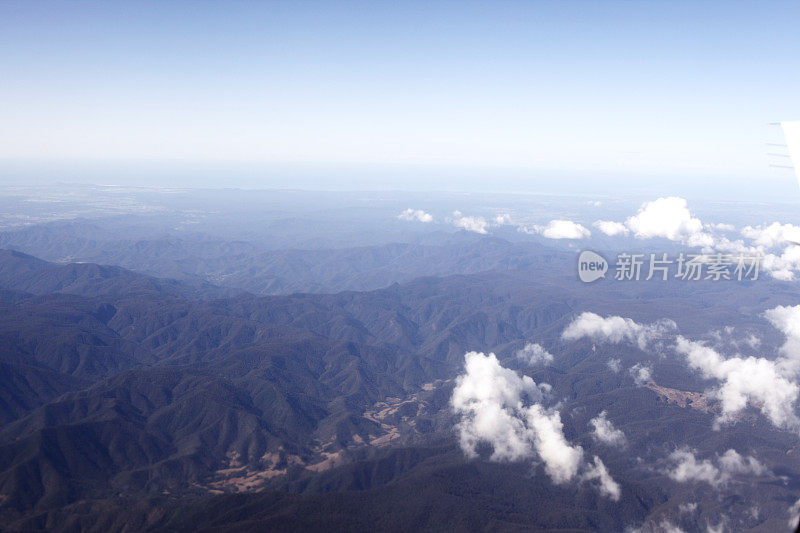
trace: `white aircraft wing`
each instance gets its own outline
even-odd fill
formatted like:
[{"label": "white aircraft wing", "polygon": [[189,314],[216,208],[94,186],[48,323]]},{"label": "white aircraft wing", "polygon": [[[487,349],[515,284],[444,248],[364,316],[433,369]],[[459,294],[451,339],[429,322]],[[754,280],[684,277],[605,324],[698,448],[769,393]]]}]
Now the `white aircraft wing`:
[{"label": "white aircraft wing", "polygon": [[781,125],[784,135],[793,167],[799,183],[800,183],[800,121],[790,121],[786,122],[781,122]]}]

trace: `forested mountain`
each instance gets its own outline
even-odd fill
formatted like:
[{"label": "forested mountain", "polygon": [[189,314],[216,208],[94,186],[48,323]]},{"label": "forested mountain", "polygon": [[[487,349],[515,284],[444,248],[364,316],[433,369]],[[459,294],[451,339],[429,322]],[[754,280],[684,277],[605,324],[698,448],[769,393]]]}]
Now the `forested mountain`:
[{"label": "forested mountain", "polygon": [[[700,284],[691,292],[671,284],[662,289],[655,305],[640,298],[653,288],[647,285],[610,300],[614,286],[595,286],[593,295],[566,273],[559,287],[532,281],[532,269],[422,279],[373,291],[258,297],[247,293],[220,298],[218,292],[93,264],[53,264],[14,252],[0,251],[2,378],[0,445],[0,519],[9,529],[113,529],[194,530],[202,527],[293,529],[413,528],[444,529],[456,523],[465,529],[617,529],[641,523],[661,510],[681,504],[689,489],[643,463],[688,442],[702,452],[741,445],[758,434],[758,452],[784,479],[797,479],[796,464],[786,458],[800,451],[793,437],[758,418],[709,434],[714,413],[674,400],[682,394],[703,394],[705,383],[676,363],[650,356],[658,371],[646,388],[606,363],[616,358],[624,369],[643,359],[638,347],[565,341],[560,333],[580,312],[622,313],[648,323],[677,308],[685,311],[677,321],[682,333],[697,334],[728,324],[734,315],[752,308],[753,327],[758,327],[758,309],[791,301],[795,292],[782,286],[751,285],[732,296],[719,284]],[[451,397],[467,351],[496,352],[500,361],[552,386],[553,400],[559,402],[565,434],[590,453],[599,453],[627,495],[623,504],[596,498],[588,484],[553,485],[534,462],[526,467],[465,457],[459,449]],[[780,507],[794,486],[771,475],[756,486],[741,486],[738,498],[756,498],[762,507]],[[604,409],[627,435],[627,448],[612,451],[591,438],[588,421]],[[558,357],[548,364],[530,368],[514,354],[530,342],[539,342]],[[702,308],[713,300],[715,307],[730,300],[732,311],[708,315]],[[700,491],[698,498],[712,507],[715,491]]]}]

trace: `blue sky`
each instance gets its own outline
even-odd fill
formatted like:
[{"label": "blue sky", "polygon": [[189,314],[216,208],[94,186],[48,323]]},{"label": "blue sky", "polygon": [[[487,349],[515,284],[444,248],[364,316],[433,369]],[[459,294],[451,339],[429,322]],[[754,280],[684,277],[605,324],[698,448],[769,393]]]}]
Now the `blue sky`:
[{"label": "blue sky", "polygon": [[[51,176],[81,163],[103,162],[106,182],[113,182],[115,164],[151,169],[182,165],[228,169],[226,180],[237,181],[237,169],[302,167],[321,179],[340,180],[356,167],[377,184],[383,179],[402,184],[397,168],[427,178],[448,175],[448,188],[458,188],[458,172],[515,176],[536,190],[548,176],[618,175],[656,180],[737,179],[795,183],[791,174],[768,170],[764,143],[780,136],[767,122],[800,118],[800,2],[241,2],[4,2],[0,3],[0,156],[6,178],[20,169],[48,168]],[[246,179],[258,185],[258,172]]]}]

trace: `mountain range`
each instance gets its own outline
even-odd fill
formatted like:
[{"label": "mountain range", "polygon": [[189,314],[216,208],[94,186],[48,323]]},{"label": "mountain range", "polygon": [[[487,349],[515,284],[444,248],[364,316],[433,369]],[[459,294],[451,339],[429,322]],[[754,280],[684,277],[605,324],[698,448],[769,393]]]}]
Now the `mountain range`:
[{"label": "mountain range", "polygon": [[[725,513],[745,529],[774,532],[799,485],[800,472],[791,457],[800,451],[793,434],[776,429],[757,417],[713,433],[713,413],[676,400],[706,390],[705,382],[676,362],[660,361],[655,380],[644,388],[606,364],[614,357],[626,368],[643,359],[637,347],[565,342],[559,334],[582,311],[626,315],[645,322],[672,315],[685,334],[700,334],[736,321],[763,330],[767,342],[775,342],[757,318],[762,309],[796,299],[792,286],[769,282],[744,285],[734,294],[721,284],[663,285],[642,284],[621,292],[613,283],[585,287],[569,272],[564,254],[539,258],[561,267],[541,280],[541,264],[462,275],[425,277],[371,291],[260,296],[195,281],[160,279],[114,266],[51,263],[18,252],[0,251],[0,381],[0,521],[7,530],[87,530],[220,531],[320,529],[617,530],[644,524],[693,498],[708,513],[684,517],[699,528],[721,507],[717,490],[674,483],[661,469],[647,465],[686,443],[704,454],[727,448],[753,448],[774,473],[753,484],[737,484],[724,503]],[[553,485],[539,466],[467,458],[459,448],[451,397],[467,351],[494,352],[503,364],[550,384],[560,403],[565,434],[589,452],[600,454],[627,496],[620,502],[602,499],[586,484]],[[626,449],[607,449],[592,439],[588,421],[602,410],[615,420],[629,439]],[[559,356],[544,367],[526,368],[514,354],[533,340]],[[759,503],[762,518],[748,518],[749,503]]]}]

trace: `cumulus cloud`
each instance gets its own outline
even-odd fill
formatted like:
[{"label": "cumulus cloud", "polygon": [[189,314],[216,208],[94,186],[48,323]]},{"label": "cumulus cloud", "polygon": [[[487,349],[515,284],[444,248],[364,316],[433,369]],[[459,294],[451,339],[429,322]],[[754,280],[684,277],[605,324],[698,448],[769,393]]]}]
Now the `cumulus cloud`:
[{"label": "cumulus cloud", "polygon": [[757,336],[754,334],[750,334],[743,342],[751,348],[754,349],[758,348],[761,344],[761,339]]},{"label": "cumulus cloud", "polygon": [[548,411],[535,404],[528,408],[527,417],[529,427],[532,429],[534,446],[545,466],[545,470],[549,477],[556,483],[564,483],[576,476],[581,463],[583,454],[581,446],[570,446],[563,433],[563,426],[558,411]]},{"label": "cumulus cloud", "polygon": [[595,455],[592,463],[588,465],[582,479],[590,481],[597,481],[597,485],[600,492],[614,501],[620,500],[621,490],[619,484],[611,477],[603,462]]},{"label": "cumulus cloud", "polygon": [[685,533],[685,531],[668,520],[661,520],[658,524],[650,522],[646,523],[640,528],[630,528],[626,529],[626,533]]},{"label": "cumulus cloud", "polygon": [[708,228],[713,229],[724,232],[730,232],[735,231],[736,227],[734,225],[725,223],[711,223],[704,225]]},{"label": "cumulus cloud", "polygon": [[495,355],[469,351],[465,356],[465,371],[457,378],[450,404],[460,419],[457,426],[461,448],[468,457],[477,457],[479,444],[488,443],[492,449],[490,460],[501,461],[513,461],[538,458],[544,464],[545,472],[554,483],[565,483],[578,477],[582,467],[584,471],[583,479],[598,480],[601,492],[614,499],[613,481],[599,459],[590,465],[584,465],[582,447],[570,444],[563,433],[563,425],[558,411],[546,408],[540,403],[550,388],[547,384],[538,385],[528,376],[522,376],[500,365]]},{"label": "cumulus cloud", "polygon": [[727,529],[726,524],[727,526],[727,517],[722,516],[720,521],[717,525],[713,526],[711,524],[707,524],[706,533],[724,533]]},{"label": "cumulus cloud", "polygon": [[782,224],[775,222],[768,226],[747,226],[740,231],[744,237],[752,240],[755,245],[767,248],[773,248],[789,242],[800,243],[800,226],[796,226],[791,224]]},{"label": "cumulus cloud", "polygon": [[720,469],[723,474],[741,474],[764,475],[769,473],[768,469],[760,462],[755,458],[751,456],[743,456],[734,450],[729,448],[723,455],[719,457],[719,461]]},{"label": "cumulus cloud", "polygon": [[[692,340],[677,334],[677,325],[671,321],[660,321],[650,324],[640,324],[630,319],[617,316],[602,317],[590,312],[584,312],[571,322],[562,333],[563,340],[575,340],[585,337],[595,340],[613,343],[634,342],[643,350],[657,339],[660,347],[667,346],[684,357],[689,367],[708,379],[716,380],[716,386],[707,392],[710,397],[719,401],[720,413],[716,420],[717,425],[734,422],[741,411],[748,407],[756,408],[777,427],[800,430],[800,419],[795,412],[800,390],[797,379],[800,374],[800,305],[794,306],[779,306],[764,312],[766,319],[786,337],[780,349],[780,356],[773,360],[762,357],[736,355],[729,357],[724,356],[716,349],[703,342]],[[638,386],[642,386],[652,379],[652,369],[644,363],[638,363],[628,370]],[[760,345],[760,340],[752,334],[740,344],[756,350]],[[616,373],[621,366],[619,360],[613,359],[606,364]],[[729,339],[734,333],[733,328],[724,328],[724,336]],[[738,350],[740,342],[726,343]],[[723,336],[721,331],[712,332],[719,340]]]},{"label": "cumulus cloud", "polygon": [[778,306],[765,312],[765,316],[775,328],[782,332],[786,339],[781,348],[781,352],[783,356],[779,361],[782,371],[787,374],[796,374],[800,373],[800,305],[794,306]]},{"label": "cumulus cloud", "polygon": [[731,255],[733,260],[737,261],[739,256],[761,258],[758,269],[759,274],[764,272],[776,279],[784,281],[792,281],[796,280],[800,271],[800,246],[791,239],[793,232],[784,231],[784,226],[800,230],[800,227],[774,223],[772,227],[781,227],[782,236],[774,231],[765,231],[761,228],[746,227],[742,232],[747,238],[753,239],[751,245],[747,245],[741,240],[733,240],[723,237],[717,238],[712,248],[703,252],[717,252]]},{"label": "cumulus cloud", "polygon": [[637,386],[642,386],[646,384],[652,380],[652,367],[638,363],[629,369],[629,374],[633,377],[634,381]]},{"label": "cumulus cloud", "polygon": [[615,373],[619,373],[621,369],[621,360],[617,358],[613,358],[608,360],[606,364],[609,369],[613,372]]},{"label": "cumulus cloud", "polygon": [[453,219],[448,219],[454,226],[468,231],[483,234],[487,233],[488,222],[483,217],[475,216],[465,216],[459,211],[453,211]]},{"label": "cumulus cloud", "polygon": [[720,386],[709,393],[720,401],[721,413],[717,422],[724,423],[734,420],[734,416],[749,405],[758,408],[777,427],[798,427],[798,419],[794,412],[794,405],[800,393],[800,387],[783,375],[780,361],[771,361],[764,358],[748,357],[737,357],[725,358],[714,349],[700,342],[688,340],[682,336],[677,336],[676,351],[685,356],[690,367],[701,372],[704,377],[719,380]]},{"label": "cumulus cloud", "polygon": [[720,349],[730,349],[737,350],[745,349],[751,351],[757,350],[761,345],[761,338],[753,333],[747,333],[744,335],[737,335],[736,328],[730,326],[726,326],[722,328],[710,331],[708,334],[713,340],[713,345]]},{"label": "cumulus cloud", "polygon": [[584,312],[571,322],[562,333],[562,339],[572,341],[585,337],[598,341],[603,341],[618,344],[624,341],[636,343],[640,349],[645,349],[648,343],[660,338],[676,329],[676,324],[670,320],[663,320],[650,324],[640,324],[630,319],[617,316],[602,317],[592,312]]},{"label": "cumulus cloud", "polygon": [[591,231],[580,224],[569,220],[552,220],[546,225],[518,226],[518,231],[529,234],[538,234],[550,239],[564,239],[575,240],[587,238],[591,236]]},{"label": "cumulus cloud", "polygon": [[667,197],[644,203],[637,214],[627,219],[625,225],[639,238],[647,238],[660,237],[694,246],[709,247],[715,243],[711,235],[703,231],[703,224],[701,220],[693,216],[689,210],[685,199],[677,197]]},{"label": "cumulus cloud", "polygon": [[660,533],[687,533],[678,526],[674,524],[668,520],[662,520],[659,524],[659,529],[653,531],[657,531]]},{"label": "cumulus cloud", "polygon": [[794,245],[789,245],[780,253],[770,253],[762,254],[761,266],[762,270],[766,271],[774,278],[783,281],[792,281],[797,279],[797,275],[800,270],[800,246]]},{"label": "cumulus cloud", "polygon": [[532,367],[540,364],[546,364],[552,362],[554,358],[548,351],[538,344],[534,343],[528,343],[521,349],[516,352],[516,357]]},{"label": "cumulus cloud", "polygon": [[704,482],[716,487],[727,484],[734,475],[763,475],[769,472],[767,468],[753,456],[743,456],[731,448],[721,456],[717,456],[715,461],[708,459],[698,460],[695,455],[695,451],[687,448],[682,448],[670,454],[669,459],[674,465],[664,472],[673,480],[681,483],[692,482]]},{"label": "cumulus cloud", "polygon": [[611,236],[624,235],[628,235],[630,231],[626,225],[620,222],[603,220],[598,220],[593,223],[593,226],[606,235]]},{"label": "cumulus cloud", "polygon": [[462,212],[457,210],[452,213],[452,217],[449,217],[445,220],[456,227],[464,230],[481,234],[487,234],[490,228],[498,226],[515,225],[509,213],[501,213],[487,219],[481,216],[465,216]]},{"label": "cumulus cloud", "polygon": [[569,220],[552,220],[545,226],[534,226],[535,231],[546,238],[553,239],[583,239],[591,236],[591,232],[582,225]]},{"label": "cumulus cloud", "polygon": [[[456,227],[469,231],[482,234],[486,234],[491,227],[512,225],[516,227],[518,231],[523,233],[541,235],[546,238],[553,239],[583,239],[591,236],[591,232],[581,224],[566,220],[551,220],[546,226],[536,225],[529,226],[514,222],[510,214],[506,213],[500,213],[488,219],[480,216],[467,216],[459,211],[454,211],[451,218],[447,218],[447,222],[452,224]],[[409,209],[398,217],[408,220],[415,220],[416,212]]]},{"label": "cumulus cloud", "polygon": [[531,457],[533,452],[531,447],[532,430],[527,423],[527,409],[523,407],[523,401],[536,402],[543,398],[544,391],[528,376],[518,376],[515,372],[500,365],[494,354],[485,355],[478,352],[470,352],[465,355],[465,373],[458,377],[451,401],[453,408],[462,418],[458,426],[461,448],[468,457],[477,457],[478,443],[485,442],[491,444],[493,449],[491,459],[513,461]]},{"label": "cumulus cloud", "polygon": [[660,523],[660,527],[662,528],[663,533],[685,533],[685,531],[676,525],[666,520],[665,520]]},{"label": "cumulus cloud", "polygon": [[796,280],[800,270],[800,226],[776,223],[766,226],[748,226],[742,229],[741,234],[751,241],[751,245],[747,245],[741,240],[731,241],[727,239],[720,239],[715,245],[715,249],[723,251],[751,255],[758,255],[762,257],[760,265],[761,270],[768,273],[775,279],[786,281]]},{"label": "cumulus cloud", "polygon": [[780,350],[781,355],[774,360],[754,356],[744,357],[739,355],[726,358],[714,349],[700,342],[689,340],[681,336],[677,336],[676,351],[685,356],[690,367],[701,372],[703,376],[720,382],[719,387],[710,393],[720,401],[721,408],[720,423],[730,422],[741,411],[749,406],[756,408],[776,426],[793,429],[800,429],[800,421],[794,409],[800,393],[796,379],[800,371],[800,306],[778,306],[768,310],[763,314],[773,326],[784,334],[785,341]]},{"label": "cumulus cloud", "polygon": [[678,197],[665,197],[643,203],[636,214],[627,218],[624,223],[599,219],[593,225],[608,236],[627,235],[632,232],[635,237],[641,239],[662,238],[694,247],[700,247],[705,252],[721,251],[733,249],[742,251],[747,248],[742,241],[732,241],[717,233],[734,231],[735,227],[729,224],[719,223],[705,223],[692,214],[685,199]]},{"label": "cumulus cloud", "polygon": [[512,224],[511,217],[508,213],[504,213],[498,215],[494,217],[494,223],[498,225],[508,225]]},{"label": "cumulus cloud", "polygon": [[397,216],[397,218],[407,221],[417,221],[425,223],[433,222],[433,216],[425,211],[417,209],[408,208]]},{"label": "cumulus cloud", "polygon": [[721,474],[718,468],[712,464],[709,459],[698,461],[694,454],[691,450],[685,449],[683,450],[677,450],[670,455],[670,460],[675,463],[674,467],[667,471],[668,476],[672,479],[678,482],[702,481],[717,487],[721,482]]},{"label": "cumulus cloud", "polygon": [[598,416],[590,420],[590,424],[593,428],[593,437],[598,441],[609,445],[621,447],[626,446],[626,438],[623,432],[615,427],[612,422],[608,420],[606,411],[602,411]]},{"label": "cumulus cloud", "polygon": [[[592,225],[606,235],[613,236],[632,234],[638,239],[662,238],[694,247],[701,248],[703,253],[710,254],[719,253],[732,254],[734,262],[739,255],[747,257],[761,256],[759,272],[765,272],[777,280],[794,281],[800,276],[800,226],[775,222],[769,225],[747,226],[741,230],[741,234],[750,244],[741,239],[733,240],[723,234],[735,231],[735,226],[724,223],[705,223],[692,214],[685,199],[678,197],[665,197],[644,203],[635,215],[629,217],[623,222],[598,220]],[[527,232],[543,232],[543,227],[535,226]]]}]

